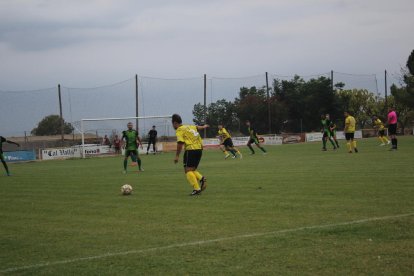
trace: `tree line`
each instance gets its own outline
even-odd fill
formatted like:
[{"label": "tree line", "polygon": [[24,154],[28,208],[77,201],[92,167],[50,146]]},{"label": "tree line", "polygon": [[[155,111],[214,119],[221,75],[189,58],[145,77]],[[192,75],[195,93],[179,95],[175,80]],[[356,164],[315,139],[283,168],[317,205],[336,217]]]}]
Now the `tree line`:
[{"label": "tree line", "polygon": [[[344,89],[345,83],[337,83],[332,86],[331,79],[326,77],[315,78],[305,81],[301,76],[295,76],[290,80],[284,80],[274,79],[268,95],[267,87],[241,87],[236,98],[232,101],[222,99],[210,104],[206,108],[200,102],[193,107],[194,124],[200,124],[207,123],[213,126],[222,124],[234,134],[247,133],[243,123],[247,120],[252,121],[257,131],[262,134],[271,133],[289,132],[293,133],[319,131],[321,114],[330,114],[339,128],[343,128],[343,112],[348,111],[355,117],[359,128],[370,128],[372,124],[372,116],[376,115],[384,121],[387,114],[387,107],[391,106],[395,107],[399,118],[399,126],[403,129],[413,125],[414,117],[414,49],[407,60],[406,67],[402,69],[401,82],[400,86],[393,84],[391,88],[391,95],[386,98],[381,97],[370,91],[363,89]],[[212,128],[207,131],[207,136],[212,137],[216,135],[216,130]],[[269,109],[270,111],[270,125],[269,122]]]}]

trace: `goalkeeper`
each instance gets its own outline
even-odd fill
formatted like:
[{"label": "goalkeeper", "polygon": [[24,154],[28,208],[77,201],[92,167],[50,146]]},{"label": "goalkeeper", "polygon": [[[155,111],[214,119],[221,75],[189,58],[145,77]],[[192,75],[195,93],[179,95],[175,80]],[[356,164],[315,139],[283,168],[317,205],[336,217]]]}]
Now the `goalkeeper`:
[{"label": "goalkeeper", "polygon": [[133,125],[130,121],[127,125],[128,129],[122,132],[123,135],[122,138],[125,142],[125,156],[123,166],[124,164],[124,174],[128,173],[127,172],[127,168],[128,158],[129,156],[133,162],[137,162],[138,164],[139,171],[143,171],[142,164],[141,160],[138,153],[138,146],[140,146],[142,150],[143,148],[142,143],[138,135],[137,131],[133,129]]},{"label": "goalkeeper", "polygon": [[11,176],[3,154],[2,145],[3,143],[7,143],[17,145],[19,147],[21,146],[18,143],[8,140],[2,136],[0,136],[0,159],[6,171],[7,176]]}]

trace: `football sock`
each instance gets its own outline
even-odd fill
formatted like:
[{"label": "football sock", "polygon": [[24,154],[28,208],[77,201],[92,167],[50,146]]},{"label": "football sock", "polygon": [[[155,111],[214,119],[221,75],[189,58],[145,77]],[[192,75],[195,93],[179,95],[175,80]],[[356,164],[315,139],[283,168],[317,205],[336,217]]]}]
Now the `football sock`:
[{"label": "football sock", "polygon": [[230,150],[230,151],[234,157],[235,155],[236,157],[236,152],[234,149]]},{"label": "football sock", "polygon": [[197,178],[193,171],[190,171],[186,173],[186,177],[188,181],[193,188],[193,190],[198,190],[196,191],[200,190],[200,188],[199,184],[197,180]]},{"label": "football sock", "polygon": [[338,148],[339,148],[339,144],[338,140],[335,140],[335,142]]},{"label": "football sock", "polygon": [[142,163],[140,158],[138,156],[137,161],[139,170],[141,170],[141,163]]},{"label": "football sock", "polygon": [[353,148],[356,149],[357,147],[357,142],[354,140],[352,143]]},{"label": "football sock", "polygon": [[384,142],[387,143],[389,142],[388,138],[384,136],[385,137],[382,137]]},{"label": "football sock", "polygon": [[323,143],[323,147],[325,150],[326,146],[326,141],[323,137],[322,141]]},{"label": "football sock", "polygon": [[349,151],[352,151],[351,142],[347,142],[347,146]]},{"label": "football sock", "polygon": [[392,139],[394,140],[393,147],[396,148],[397,148],[397,138]]},{"label": "football sock", "polygon": [[1,160],[1,162],[2,162],[7,174],[8,176],[9,174],[9,170],[7,165],[5,161]]},{"label": "football sock", "polygon": [[384,143],[383,137],[380,136],[378,137],[382,144],[383,143]]},{"label": "football sock", "polygon": [[334,148],[336,147],[334,142],[333,139],[330,138],[329,140]]},{"label": "football sock", "polygon": [[124,159],[124,170],[126,171],[127,170],[127,166],[128,160],[126,159]]},{"label": "football sock", "polygon": [[197,171],[193,171],[193,172],[199,182],[201,180],[203,176],[202,177],[201,173],[196,170]]},{"label": "football sock", "polygon": [[225,150],[223,150],[223,153],[226,155],[229,153]]},{"label": "football sock", "polygon": [[259,146],[259,147],[265,154],[266,150],[264,148]]},{"label": "football sock", "polygon": [[255,152],[251,145],[249,144],[248,146],[251,151],[251,153],[253,153],[254,155]]}]

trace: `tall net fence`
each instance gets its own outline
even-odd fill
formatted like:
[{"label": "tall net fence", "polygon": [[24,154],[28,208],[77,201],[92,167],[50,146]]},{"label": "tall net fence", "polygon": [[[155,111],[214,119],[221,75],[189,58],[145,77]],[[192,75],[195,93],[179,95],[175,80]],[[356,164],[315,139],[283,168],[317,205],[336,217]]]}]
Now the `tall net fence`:
[{"label": "tall net fence", "polygon": [[[93,118],[128,117],[136,116],[136,93],[138,89],[138,116],[146,116],[169,115],[176,113],[182,115],[184,123],[193,123],[194,116],[193,109],[196,104],[204,105],[204,96],[207,105],[223,99],[232,102],[239,97],[241,88],[249,88],[266,89],[266,74],[243,77],[226,78],[213,76],[207,76],[206,81],[202,76],[194,78],[169,79],[140,76],[112,84],[89,88],[80,88],[61,86],[62,110],[64,121],[75,124],[82,119]],[[3,114],[0,118],[0,134],[4,136],[17,136],[30,135],[31,130],[46,116],[53,114],[59,115],[60,109],[59,104],[58,87],[27,91],[8,91],[0,90],[0,109]],[[379,96],[384,96],[383,78],[380,74],[364,75],[342,73],[333,71],[333,84],[343,83],[343,89],[365,89]],[[139,133],[144,136],[154,124],[164,130],[163,123],[146,120],[138,123]],[[274,80],[291,81],[295,76],[285,76],[277,74],[268,74],[268,85],[271,93]],[[322,77],[331,79],[331,72],[299,77],[306,81]],[[274,126],[278,126],[278,130],[284,130],[283,122],[275,122]],[[297,119],[295,130],[300,130],[302,122]],[[105,127],[103,125],[100,129],[112,130],[112,126]],[[277,128],[272,127],[272,132]]]},{"label": "tall net fence", "polygon": [[[382,82],[379,82],[376,74],[356,74],[342,73],[333,71],[333,81],[334,85],[338,83],[343,83],[344,85],[343,89],[349,90],[356,89],[364,89],[370,92],[375,94],[377,96],[383,95],[382,90],[383,92],[383,87]],[[379,88],[380,86],[382,89],[381,91]]]}]

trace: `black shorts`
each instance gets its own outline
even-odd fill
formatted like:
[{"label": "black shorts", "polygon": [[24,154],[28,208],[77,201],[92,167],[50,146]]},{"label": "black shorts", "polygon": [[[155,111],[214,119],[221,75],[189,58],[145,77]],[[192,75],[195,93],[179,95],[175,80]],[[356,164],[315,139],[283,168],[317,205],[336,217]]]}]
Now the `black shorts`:
[{"label": "black shorts", "polygon": [[328,133],[329,132],[324,131],[323,134],[323,138],[325,138],[329,136]]},{"label": "black shorts", "polygon": [[148,144],[151,145],[149,144],[154,144],[155,146],[156,142],[156,139],[149,139]]},{"label": "black shorts", "polygon": [[226,147],[234,147],[233,143],[231,138],[227,138],[229,139],[224,140],[222,144]]},{"label": "black shorts", "polygon": [[397,124],[390,124],[388,127],[388,134],[391,135],[396,135],[397,133]]},{"label": "black shorts", "polygon": [[383,137],[385,134],[385,130],[383,129],[381,130],[379,130],[378,134],[379,132],[379,136]]},{"label": "black shorts", "polygon": [[250,138],[248,142],[248,144],[252,144],[253,143],[257,145],[259,144],[259,142],[257,138]]},{"label": "black shorts", "polygon": [[184,167],[192,167],[197,168],[201,160],[202,155],[202,151],[201,149],[199,150],[188,150],[184,152],[183,161]]},{"label": "black shorts", "polygon": [[134,156],[138,156],[138,150],[125,150],[125,157],[129,157],[132,153]]},{"label": "black shorts", "polygon": [[355,139],[354,138],[354,133],[345,133],[345,137],[347,141]]}]

